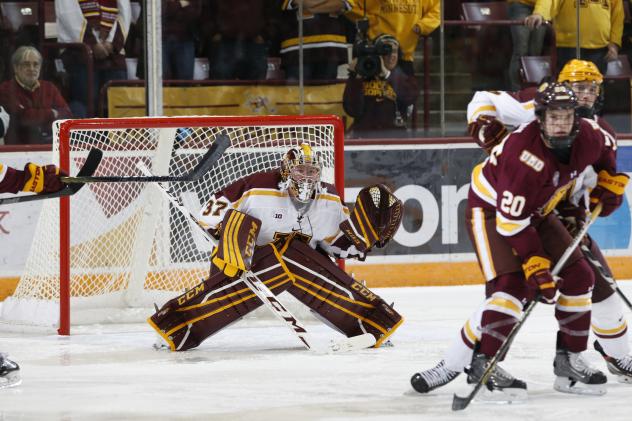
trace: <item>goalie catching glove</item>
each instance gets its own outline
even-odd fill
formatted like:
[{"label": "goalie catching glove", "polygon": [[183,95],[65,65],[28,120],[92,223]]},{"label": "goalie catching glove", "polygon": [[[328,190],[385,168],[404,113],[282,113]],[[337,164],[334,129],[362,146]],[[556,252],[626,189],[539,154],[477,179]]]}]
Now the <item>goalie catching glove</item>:
[{"label": "goalie catching glove", "polygon": [[475,142],[489,154],[491,150],[494,147],[499,144],[508,133],[508,131],[504,124],[494,117],[486,115],[480,115],[477,119],[468,125],[468,132]]},{"label": "goalie catching glove", "polygon": [[238,275],[243,271],[249,270],[251,266],[256,242],[261,226],[261,221],[242,212],[230,208],[225,214],[220,232],[220,240],[212,259],[213,264],[228,277],[234,277]]},{"label": "goalie catching glove", "polygon": [[354,208],[349,220],[342,222],[339,227],[360,251],[365,252],[369,250],[374,246],[383,247],[387,244],[400,226],[403,212],[403,203],[393,195],[385,185],[378,185],[365,187],[358,194]]},{"label": "goalie catching glove", "polygon": [[623,195],[625,191],[625,188],[629,180],[629,175],[622,173],[611,174],[605,170],[601,170],[598,174],[597,186],[590,192],[590,210],[593,211],[597,204],[601,202],[603,207],[600,216],[607,216],[614,212],[623,202]]}]

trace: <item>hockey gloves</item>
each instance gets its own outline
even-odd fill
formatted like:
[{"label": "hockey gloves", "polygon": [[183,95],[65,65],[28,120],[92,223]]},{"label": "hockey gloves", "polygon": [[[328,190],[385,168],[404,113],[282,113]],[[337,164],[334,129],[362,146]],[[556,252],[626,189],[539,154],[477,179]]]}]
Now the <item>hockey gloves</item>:
[{"label": "hockey gloves", "polygon": [[539,292],[539,300],[544,303],[549,304],[554,304],[557,287],[556,282],[550,270],[551,261],[543,256],[533,255],[522,266],[528,286],[535,289]]},{"label": "hockey gloves", "polygon": [[340,224],[340,228],[361,252],[370,250],[373,246],[384,247],[390,240],[400,226],[403,212],[403,203],[394,196],[386,186],[380,184],[363,188],[358,194],[354,208],[350,216],[350,224],[346,221]]},{"label": "hockey gloves", "polygon": [[[587,216],[587,209],[582,206],[576,206],[568,202],[563,202],[558,205],[556,209],[559,215],[561,221],[564,225],[569,234],[574,238],[582,228],[586,222]],[[586,235],[582,241],[588,240]]]},{"label": "hockey gloves", "polygon": [[485,152],[489,154],[492,148],[499,144],[503,139],[507,135],[508,131],[504,124],[492,116],[484,115],[479,115],[477,119],[468,125],[468,133]]},{"label": "hockey gloves", "polygon": [[603,207],[600,216],[607,216],[614,212],[623,202],[623,195],[627,184],[629,180],[629,175],[622,173],[611,174],[605,170],[601,170],[598,174],[597,186],[590,192],[590,210],[592,211],[597,204],[601,202]]},{"label": "hockey gloves", "polygon": [[52,193],[61,190],[64,186],[59,177],[61,174],[60,169],[54,165],[39,166],[32,163],[27,163],[24,168],[24,185],[21,191],[37,193]]}]

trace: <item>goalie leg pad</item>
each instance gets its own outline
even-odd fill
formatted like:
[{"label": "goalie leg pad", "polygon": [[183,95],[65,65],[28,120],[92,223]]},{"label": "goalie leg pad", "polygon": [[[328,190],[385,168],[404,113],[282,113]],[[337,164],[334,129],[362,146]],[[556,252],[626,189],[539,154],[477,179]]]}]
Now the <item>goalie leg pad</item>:
[{"label": "goalie leg pad", "polygon": [[[237,321],[263,304],[241,279],[228,277],[220,272],[215,272],[207,280],[181,295],[169,301],[153,315],[147,321],[167,343],[172,351],[182,351],[197,347],[201,343],[207,338],[229,325]],[[290,287],[291,281],[280,266],[269,245],[255,252],[255,258],[259,263],[254,265],[272,266],[270,260],[277,262],[277,267],[260,274],[260,278],[276,295]],[[262,256],[258,256],[260,251]]]},{"label": "goalie leg pad", "polygon": [[363,285],[352,278],[337,266],[327,257],[300,241],[291,241],[282,258],[283,263],[294,279],[292,285],[287,291],[348,337],[369,333],[375,337],[376,341],[375,347],[379,347],[403,322],[403,318],[389,305],[382,299]]}]

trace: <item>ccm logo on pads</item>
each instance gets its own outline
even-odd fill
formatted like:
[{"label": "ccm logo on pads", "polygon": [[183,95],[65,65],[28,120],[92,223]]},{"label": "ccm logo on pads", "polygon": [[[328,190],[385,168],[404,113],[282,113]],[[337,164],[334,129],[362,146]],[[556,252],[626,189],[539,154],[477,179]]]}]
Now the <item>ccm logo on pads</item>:
[{"label": "ccm logo on pads", "polygon": [[540,172],[544,166],[544,162],[540,159],[528,151],[527,150],[523,150],[520,156],[520,161],[524,163],[528,166],[532,168],[537,172]]}]

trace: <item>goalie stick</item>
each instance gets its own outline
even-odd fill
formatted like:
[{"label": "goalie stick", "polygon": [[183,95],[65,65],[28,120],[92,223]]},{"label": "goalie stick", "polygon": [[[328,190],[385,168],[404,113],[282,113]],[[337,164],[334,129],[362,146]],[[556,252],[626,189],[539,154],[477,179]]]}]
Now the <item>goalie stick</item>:
[{"label": "goalie stick", "polygon": [[196,181],[202,177],[221,157],[231,142],[229,137],[224,134],[220,134],[215,139],[209,150],[205,153],[193,170],[185,175],[181,176],[156,176],[152,175],[148,176],[94,176],[61,177],[62,181],[69,184],[80,183],[113,182],[189,182]]},{"label": "goalie stick", "polygon": [[[302,323],[279,301],[275,294],[251,271],[246,271],[243,277],[244,283],[249,287],[268,309],[294,333],[306,349],[322,353],[344,352],[367,348],[375,345],[376,341],[372,334],[367,333],[349,338],[345,338],[337,341],[332,340],[326,348],[315,346],[306,329]],[[160,183],[155,186],[171,204],[199,230],[200,234],[204,236],[213,246],[217,245],[215,239],[199,223],[189,210],[185,207]],[[139,162],[136,166],[145,174],[151,174],[143,164]]]},{"label": "goalie stick", "polygon": [[[3,198],[0,198],[0,205],[28,202],[74,195],[76,193],[82,188],[84,184],[74,184],[65,186],[63,189],[53,193],[26,195],[21,195]],[[78,177],[90,176],[94,173],[100,162],[103,154],[101,150],[97,149],[91,149],[89,152],[84,164],[77,174]],[[66,177],[59,177],[63,182]]]},{"label": "goalie stick", "polygon": [[[488,363],[487,367],[480,378],[474,386],[472,391],[466,397],[461,397],[456,394],[453,395],[452,411],[464,410],[471,402],[483,385],[486,384],[499,360],[507,351],[521,327],[522,327],[538,301],[537,298],[530,302],[524,311],[522,317],[513,327],[495,354]],[[580,243],[590,227],[600,214],[602,209],[602,205],[598,204],[591,214],[590,218],[584,225],[559,259],[551,272],[554,277],[558,274],[570,256]]]}]

